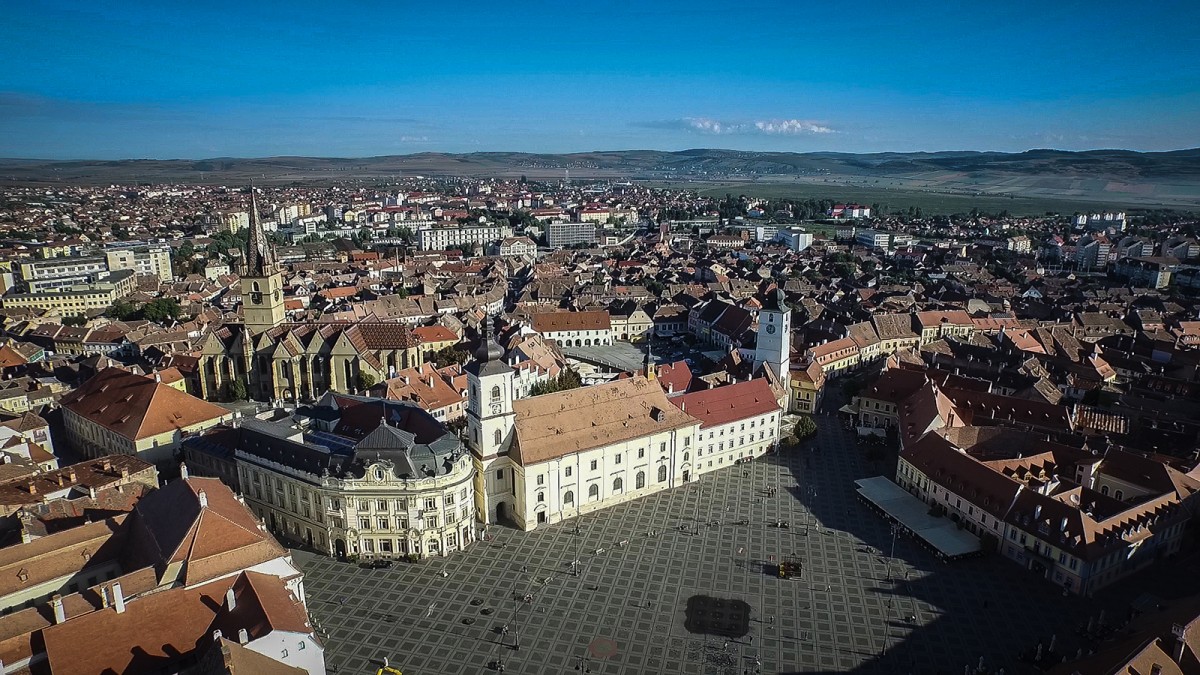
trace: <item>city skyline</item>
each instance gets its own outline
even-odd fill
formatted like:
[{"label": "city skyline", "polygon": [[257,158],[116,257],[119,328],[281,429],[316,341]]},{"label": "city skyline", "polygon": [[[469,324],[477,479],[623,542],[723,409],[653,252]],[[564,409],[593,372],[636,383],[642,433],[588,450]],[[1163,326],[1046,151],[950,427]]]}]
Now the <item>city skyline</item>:
[{"label": "city skyline", "polygon": [[1193,5],[1171,2],[1130,9],[1106,3],[1014,3],[969,11],[949,3],[924,3],[918,9],[874,1],[847,9],[786,3],[665,2],[633,9],[601,1],[573,7],[531,2],[498,14],[485,5],[391,7],[356,4],[333,16],[320,3],[234,5],[228,2],[163,10],[124,3],[97,9],[75,2],[34,2],[9,9],[11,37],[0,49],[9,67],[0,78],[0,156],[55,159],[186,158],[289,155],[354,156],[477,151],[578,152],[593,150],[719,148],[805,152],[846,152],[1119,148],[1158,151],[1200,146],[1200,74],[1200,45],[1188,32],[1200,15]]}]

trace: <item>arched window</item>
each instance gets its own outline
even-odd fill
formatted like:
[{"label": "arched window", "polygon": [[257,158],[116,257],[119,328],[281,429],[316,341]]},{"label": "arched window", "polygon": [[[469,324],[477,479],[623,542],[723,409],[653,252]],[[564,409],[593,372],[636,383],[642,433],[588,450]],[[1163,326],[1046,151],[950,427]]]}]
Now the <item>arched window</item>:
[{"label": "arched window", "polygon": [[667,466],[664,464],[659,466],[658,471],[658,482],[666,482],[667,478]]},{"label": "arched window", "polygon": [[622,478],[618,477],[613,480],[613,492],[618,493],[622,491],[623,485]]},{"label": "arched window", "polygon": [[588,489],[588,496],[589,500],[598,499],[599,495],[599,491],[598,484],[591,484]]},{"label": "arched window", "polygon": [[498,429],[494,431],[494,445],[499,446],[502,442],[502,431]]},{"label": "arched window", "polygon": [[473,402],[477,401],[478,397],[478,393],[477,388],[473,383],[470,388],[470,397]]},{"label": "arched window", "polygon": [[1109,493],[1109,488],[1107,485],[1103,485],[1100,490],[1101,494],[1107,496]]},{"label": "arched window", "polygon": [[[690,457],[689,453],[684,453],[683,458],[683,462],[688,462]],[[722,445],[722,450],[723,448],[723,443]]]},{"label": "arched window", "polygon": [[1123,500],[1123,491],[1121,490],[1116,490],[1114,494],[1115,499],[1119,500]]},{"label": "arched window", "polygon": [[261,292],[259,283],[256,281],[252,283],[252,292],[257,293]]},{"label": "arched window", "polygon": [[499,400],[501,396],[501,390],[498,385],[491,388],[491,400]]},{"label": "arched window", "polygon": [[573,491],[568,490],[568,491],[564,493],[563,500],[564,504],[570,505],[574,503],[574,498]]},{"label": "arched window", "polygon": [[636,474],[635,481],[635,489],[641,489],[645,487],[645,472],[640,471]]}]

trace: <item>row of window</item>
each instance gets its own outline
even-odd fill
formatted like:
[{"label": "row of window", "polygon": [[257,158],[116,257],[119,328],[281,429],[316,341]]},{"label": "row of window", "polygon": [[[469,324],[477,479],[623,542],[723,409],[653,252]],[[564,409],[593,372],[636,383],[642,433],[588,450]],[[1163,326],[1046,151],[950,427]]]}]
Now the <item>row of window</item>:
[{"label": "row of window", "polygon": [[[359,529],[366,531],[374,529],[384,531],[393,529],[393,523],[396,530],[408,530],[410,522],[408,518],[402,516],[394,519],[383,517],[372,518],[364,517],[359,517]],[[435,529],[441,526],[441,519],[438,515],[430,514],[423,517],[424,529]],[[468,521],[471,517],[471,509],[464,506],[459,513],[459,521]],[[452,522],[454,511],[447,511],[447,523]]]},{"label": "row of window", "polygon": [[[436,510],[440,504],[437,497],[414,498],[401,498],[393,500],[383,499],[358,499],[357,510],[361,512],[370,512],[373,505],[375,512],[387,513],[393,508],[398,512],[406,512],[410,505],[415,506],[423,505],[423,510]],[[459,492],[458,496],[452,493],[446,493],[441,500],[442,506],[453,507],[460,498],[464,502],[469,501],[469,488],[464,487]]]}]

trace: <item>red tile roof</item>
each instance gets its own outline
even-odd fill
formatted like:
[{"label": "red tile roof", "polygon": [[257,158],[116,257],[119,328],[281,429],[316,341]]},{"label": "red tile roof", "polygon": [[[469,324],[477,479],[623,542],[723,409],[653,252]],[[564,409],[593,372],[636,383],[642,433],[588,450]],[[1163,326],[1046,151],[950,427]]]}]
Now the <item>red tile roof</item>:
[{"label": "red tile roof", "polygon": [[441,325],[435,325],[433,326],[424,326],[413,328],[412,331],[422,343],[447,342],[445,341],[457,342],[458,338],[451,330]]},{"label": "red tile roof", "polygon": [[743,382],[675,397],[672,402],[689,415],[700,420],[702,429],[717,426],[765,414],[781,411],[778,402],[766,379],[759,378]]},{"label": "red tile roof", "polygon": [[127,439],[136,440],[147,438],[208,421],[215,421],[231,415],[229,410],[202,400],[146,377],[111,366],[99,372],[82,386],[62,399],[63,407]]}]

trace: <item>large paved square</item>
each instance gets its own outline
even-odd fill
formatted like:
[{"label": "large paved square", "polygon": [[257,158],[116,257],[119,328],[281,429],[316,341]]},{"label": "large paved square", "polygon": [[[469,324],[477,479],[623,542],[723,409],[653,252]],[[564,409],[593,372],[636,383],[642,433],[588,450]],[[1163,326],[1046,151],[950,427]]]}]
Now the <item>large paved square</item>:
[{"label": "large paved square", "polygon": [[[331,673],[373,674],[384,656],[408,674],[494,672],[501,661],[508,673],[572,673],[582,669],[605,674],[802,672],[959,673],[980,661],[1011,674],[1028,670],[1015,656],[1056,635],[1063,650],[1071,630],[1099,607],[1089,600],[1063,597],[1053,587],[995,556],[944,564],[909,539],[894,539],[886,522],[857,501],[852,480],[882,471],[866,462],[850,435],[828,416],[816,441],[803,449],[710,474],[694,484],[530,533],[492,527],[494,539],[443,559],[373,571],[297,550],[295,557],[306,573],[309,607],[325,639]],[[750,632],[742,638],[695,635],[684,629],[688,599],[698,595],[745,601],[750,607]],[[783,556],[797,556],[805,563],[801,579],[778,579],[776,566]],[[582,560],[581,574],[574,577],[569,563]]]}]

